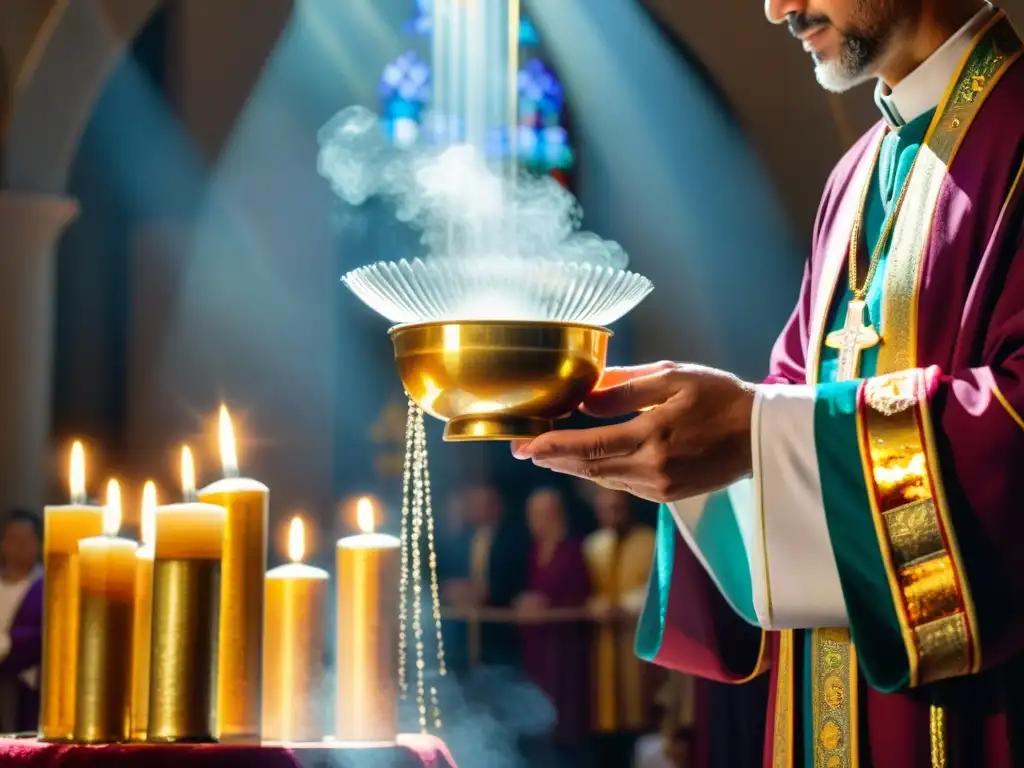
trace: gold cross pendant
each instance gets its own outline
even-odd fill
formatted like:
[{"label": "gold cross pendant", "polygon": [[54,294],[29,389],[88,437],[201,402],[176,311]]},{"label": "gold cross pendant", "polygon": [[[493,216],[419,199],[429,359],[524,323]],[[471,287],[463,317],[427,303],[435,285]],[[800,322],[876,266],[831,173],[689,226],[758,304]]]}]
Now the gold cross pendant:
[{"label": "gold cross pendant", "polygon": [[866,303],[862,300],[852,298],[848,305],[844,328],[829,333],[825,340],[826,346],[839,350],[837,380],[842,381],[858,378],[860,359],[862,351],[880,344],[881,338],[872,326],[865,323]]}]

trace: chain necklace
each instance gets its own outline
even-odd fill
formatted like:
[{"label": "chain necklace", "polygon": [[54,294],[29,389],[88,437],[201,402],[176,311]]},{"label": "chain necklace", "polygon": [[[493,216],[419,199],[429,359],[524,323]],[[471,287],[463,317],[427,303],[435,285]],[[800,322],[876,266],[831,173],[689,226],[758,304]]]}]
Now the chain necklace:
[{"label": "chain necklace", "polygon": [[[903,182],[900,193],[892,210],[885,222],[871,257],[863,284],[858,288],[858,255],[864,216],[871,185],[874,178],[874,172],[869,172],[862,192],[859,210],[854,222],[849,246],[848,265],[849,288],[855,300],[864,301],[869,287],[890,239],[909,188],[909,184],[916,162],[916,155],[909,172]],[[878,166],[884,141],[884,136],[875,150],[872,169]]]},{"label": "chain necklace", "polygon": [[875,328],[866,322],[866,294],[892,234],[903,203],[906,197],[916,160],[912,164],[893,209],[886,220],[870,260],[863,284],[858,287],[858,257],[863,218],[874,175],[873,170],[878,164],[884,139],[878,145],[862,192],[859,210],[854,222],[849,245],[848,260],[849,285],[852,296],[846,308],[846,317],[842,328],[826,335],[825,345],[839,351],[836,379],[840,381],[854,379],[859,375],[860,357],[862,352],[879,344],[882,340]]}]

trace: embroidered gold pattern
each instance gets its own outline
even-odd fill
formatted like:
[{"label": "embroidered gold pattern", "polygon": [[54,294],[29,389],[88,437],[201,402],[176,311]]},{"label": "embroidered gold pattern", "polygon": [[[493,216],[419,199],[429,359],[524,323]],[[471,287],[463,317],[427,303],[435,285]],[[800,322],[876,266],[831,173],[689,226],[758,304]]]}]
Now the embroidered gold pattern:
[{"label": "embroidered gold pattern", "polygon": [[913,374],[907,370],[895,373],[875,377],[867,380],[865,386],[865,401],[872,408],[886,415],[894,415],[915,406],[917,402],[917,394]]},{"label": "embroidered gold pattern", "polygon": [[774,703],[772,750],[772,768],[793,768],[793,714],[792,710],[793,696],[793,672],[794,634],[792,630],[783,630],[779,633],[778,662]]},{"label": "embroidered gold pattern", "polygon": [[815,734],[814,749],[814,766],[834,765],[840,768],[850,768],[857,764],[852,751],[857,736],[854,715],[857,706],[856,669],[854,649],[847,629],[826,628],[811,630],[811,671],[812,699],[811,726]]},{"label": "embroidered gold pattern", "polygon": [[938,680],[962,674],[964,670],[969,668],[969,659],[967,655],[969,635],[966,619],[964,613],[957,613],[946,618],[942,618],[914,629],[914,645],[918,649],[920,657],[919,665],[920,669],[919,676],[921,680]]},{"label": "embroidered gold pattern", "polygon": [[[949,534],[936,511],[935,494],[925,452],[920,420],[920,403],[923,397],[918,397],[919,406],[888,416],[872,408],[862,408],[861,415],[867,451],[865,457],[872,485],[872,504],[882,552],[907,648],[911,686],[934,681],[939,673],[944,677],[968,673],[973,667],[974,644],[967,632],[959,633],[938,622],[958,616],[964,619],[969,601],[962,589],[961,577],[949,551]],[[924,374],[919,370],[913,372],[914,388],[923,395]],[[965,644],[958,648],[945,646],[962,640]],[[962,620],[960,624],[966,629],[968,623]]]},{"label": "embroidered gold pattern", "polygon": [[894,564],[895,568],[901,568],[942,548],[941,538],[933,500],[929,498],[909,503],[897,508],[886,511],[883,515],[887,535],[892,545]]}]

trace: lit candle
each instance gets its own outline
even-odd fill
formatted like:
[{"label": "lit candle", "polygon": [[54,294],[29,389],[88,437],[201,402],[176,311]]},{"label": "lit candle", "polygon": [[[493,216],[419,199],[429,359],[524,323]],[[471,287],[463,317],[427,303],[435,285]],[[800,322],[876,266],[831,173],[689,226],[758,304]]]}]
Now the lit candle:
[{"label": "lit candle", "polygon": [[44,587],[40,732],[41,738],[48,741],[69,741],[74,737],[79,619],[79,564],[78,543],[80,539],[101,535],[103,528],[103,511],[101,507],[86,504],[84,451],[81,443],[75,442],[71,449],[70,472],[71,505],[47,506],[44,511],[44,540],[43,545]]},{"label": "lit candle", "polygon": [[305,549],[304,527],[301,517],[293,517],[289,532],[289,556],[292,562],[269,571],[266,575],[266,627],[264,652],[263,731],[265,739],[277,741],[320,741],[326,732],[320,685],[323,676],[323,659],[325,647],[325,614],[328,580],[328,572],[302,563]]},{"label": "lit candle", "polygon": [[130,718],[133,620],[137,542],[117,536],[121,521],[120,488],[115,480],[108,483],[107,502],[103,510],[103,535],[79,540],[80,574],[80,612],[74,741],[81,743],[124,742],[130,738]]},{"label": "lit candle", "polygon": [[154,514],[157,503],[155,482],[147,481],[143,488],[141,510],[141,545],[136,553],[136,570],[133,642],[132,698],[131,711],[132,715],[131,738],[135,741],[144,741],[146,737],[149,699],[151,622],[155,525]]},{"label": "lit candle", "polygon": [[374,532],[374,512],[372,502],[364,497],[358,504],[358,525],[363,533],[337,541],[337,677],[335,739],[348,741],[393,741],[397,734],[397,632],[400,541],[395,537]]},{"label": "lit candle", "polygon": [[185,502],[157,507],[155,511],[155,556],[153,574],[152,631],[147,738],[149,742],[191,742],[212,741],[214,730],[214,691],[216,672],[217,615],[220,595],[218,582],[225,524],[225,511],[222,507],[190,500],[195,498],[194,467],[190,450],[186,446],[182,452],[182,485]]},{"label": "lit candle", "polygon": [[198,492],[201,501],[220,506],[226,510],[221,577],[221,588],[217,698],[217,735],[223,741],[249,742],[261,739],[262,651],[264,616],[264,579],[267,561],[269,489],[255,480],[239,477],[235,438],[229,411],[222,405],[219,416],[219,438],[224,477]]}]

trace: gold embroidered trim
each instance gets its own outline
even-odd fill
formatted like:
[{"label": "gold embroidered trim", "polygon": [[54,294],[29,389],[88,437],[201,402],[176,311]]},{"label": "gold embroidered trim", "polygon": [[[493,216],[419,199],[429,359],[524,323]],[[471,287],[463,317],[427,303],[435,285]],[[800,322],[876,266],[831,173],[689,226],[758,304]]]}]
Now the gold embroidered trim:
[{"label": "gold embroidered trim", "polygon": [[811,637],[812,656],[810,660],[812,690],[820,694],[812,696],[812,719],[814,759],[812,765],[830,768],[850,768],[857,764],[856,751],[857,732],[856,717],[858,698],[855,653],[848,629],[813,629]]},{"label": "gold embroidered trim", "polygon": [[941,536],[932,498],[910,503],[883,513],[883,519],[887,535],[892,544],[894,563],[895,568],[901,568],[925,557],[941,548]]},{"label": "gold embroidered trim", "polygon": [[967,611],[970,605],[962,577],[962,570],[950,551],[951,530],[939,512],[923,432],[924,374],[918,370],[886,375],[883,379],[900,379],[900,387],[916,391],[916,407],[888,415],[863,403],[859,416],[862,447],[873,518],[907,652],[911,686],[970,672],[975,666],[976,633]]},{"label": "gold embroidered trim", "polygon": [[793,735],[794,731],[793,712],[793,698],[794,634],[793,630],[783,630],[779,632],[778,661],[774,705],[772,749],[772,768],[793,768]]}]

